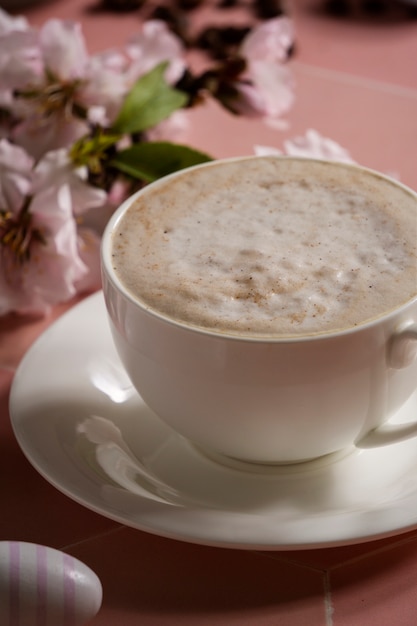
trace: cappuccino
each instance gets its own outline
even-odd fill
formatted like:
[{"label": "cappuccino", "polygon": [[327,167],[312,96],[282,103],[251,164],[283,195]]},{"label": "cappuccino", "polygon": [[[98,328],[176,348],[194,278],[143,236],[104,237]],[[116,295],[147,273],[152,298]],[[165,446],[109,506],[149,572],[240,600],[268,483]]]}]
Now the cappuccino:
[{"label": "cappuccino", "polygon": [[251,157],[228,161],[219,161],[185,171],[148,187],[136,198],[115,227],[112,243],[112,259],[114,270],[127,291],[145,307],[175,321],[217,332],[248,337],[283,337],[316,335],[354,327],[385,314],[417,296],[417,206],[415,196],[405,188],[376,173],[351,166],[313,160],[276,157]]}]

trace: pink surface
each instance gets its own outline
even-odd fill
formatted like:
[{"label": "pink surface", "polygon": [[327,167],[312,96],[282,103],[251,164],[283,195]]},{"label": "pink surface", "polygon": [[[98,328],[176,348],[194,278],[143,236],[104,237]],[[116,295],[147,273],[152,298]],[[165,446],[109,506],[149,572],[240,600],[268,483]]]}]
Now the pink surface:
[{"label": "pink surface", "polygon": [[[322,550],[262,553],[209,548],[164,539],[120,526],[83,508],[55,490],[27,463],[14,438],[8,416],[8,397],[13,374],[23,354],[39,334],[70,305],[58,307],[49,318],[33,320],[11,317],[0,319],[0,464],[2,507],[0,530],[1,538],[36,542],[65,550],[90,566],[102,580],[104,591],[103,607],[92,623],[98,626],[227,625],[252,626],[300,626],[307,624],[314,626],[414,626],[417,622],[417,531],[360,545]],[[298,52],[293,64],[297,85],[297,102],[289,117],[290,127],[286,132],[273,131],[261,124],[230,117],[215,106],[193,111],[191,126],[184,141],[220,157],[252,153],[254,144],[281,147],[283,139],[313,128],[342,144],[357,161],[385,172],[396,172],[402,181],[417,189],[416,151],[417,127],[417,22],[397,8],[388,19],[335,19],[318,11],[318,0],[298,0],[289,4],[297,26]],[[51,0],[25,11],[32,23],[40,25],[50,16],[82,20],[90,51],[119,45],[139,27],[136,14],[117,15],[92,11],[93,0]]]},{"label": "pink surface", "polygon": [[[324,3],[319,0],[294,0],[290,5],[293,11],[293,16],[296,21],[299,44],[298,57],[300,61],[365,78],[370,78],[382,82],[415,89],[417,85],[417,71],[412,59],[416,59],[417,51],[416,24],[406,9],[407,5],[395,2],[386,2],[387,11],[380,15],[369,16],[358,11],[349,17],[343,18],[326,15],[322,9]],[[351,6],[361,6],[359,2],[350,2]]]}]

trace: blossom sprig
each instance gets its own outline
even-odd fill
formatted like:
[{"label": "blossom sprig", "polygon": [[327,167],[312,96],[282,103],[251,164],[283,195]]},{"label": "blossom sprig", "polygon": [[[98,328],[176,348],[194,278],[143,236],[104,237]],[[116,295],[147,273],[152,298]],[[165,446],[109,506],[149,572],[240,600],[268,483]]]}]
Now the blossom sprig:
[{"label": "blossom sprig", "polygon": [[178,127],[185,127],[187,110],[214,98],[232,114],[261,118],[272,123],[279,122],[292,105],[293,97],[292,79],[287,63],[293,40],[292,22],[283,16],[255,27],[244,39],[235,54],[196,75],[186,64],[183,44],[161,21],[151,20],[121,49],[90,56],[79,23],[51,19],[39,30],[33,29],[23,17],[12,17],[0,9],[0,312],[45,313],[52,305],[69,299],[79,292],[98,288],[100,284],[99,259],[100,233],[107,219],[122,200],[140,186],[179,169],[210,160],[210,155],[175,142]]}]

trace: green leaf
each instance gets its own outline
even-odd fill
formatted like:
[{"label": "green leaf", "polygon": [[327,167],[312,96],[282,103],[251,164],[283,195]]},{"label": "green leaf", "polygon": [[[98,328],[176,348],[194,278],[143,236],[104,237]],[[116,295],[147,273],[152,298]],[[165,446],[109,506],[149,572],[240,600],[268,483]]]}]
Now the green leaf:
[{"label": "green leaf", "polygon": [[169,116],[176,110],[186,105],[188,98],[186,94],[169,86],[165,81],[164,74],[168,63],[164,61],[152,70],[138,79],[126,97],[118,116],[112,128],[113,131],[129,134],[143,131],[153,127]]},{"label": "green leaf", "polygon": [[133,146],[117,154],[111,161],[111,165],[120,171],[136,179],[151,182],[176,171],[199,164],[211,161],[212,157],[202,152],[190,148],[186,146],[167,142],[144,142]]}]

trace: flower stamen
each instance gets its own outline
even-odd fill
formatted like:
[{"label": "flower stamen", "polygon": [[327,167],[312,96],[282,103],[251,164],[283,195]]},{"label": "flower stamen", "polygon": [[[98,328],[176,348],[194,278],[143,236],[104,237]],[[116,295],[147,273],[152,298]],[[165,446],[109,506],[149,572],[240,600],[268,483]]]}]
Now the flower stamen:
[{"label": "flower stamen", "polygon": [[32,221],[32,215],[28,210],[28,201],[16,216],[10,211],[4,209],[0,209],[0,245],[10,252],[17,263],[20,265],[30,260],[32,244],[35,242],[45,244],[46,240],[40,229],[33,226]]},{"label": "flower stamen", "polygon": [[39,114],[47,118],[57,114],[62,114],[65,119],[69,119],[75,115],[79,117],[86,117],[86,111],[75,101],[76,93],[81,83],[80,79],[69,82],[62,81],[48,73],[47,76],[47,83],[42,88],[36,87],[32,87],[22,90],[17,90],[14,95],[21,98],[34,101],[36,103]]}]

